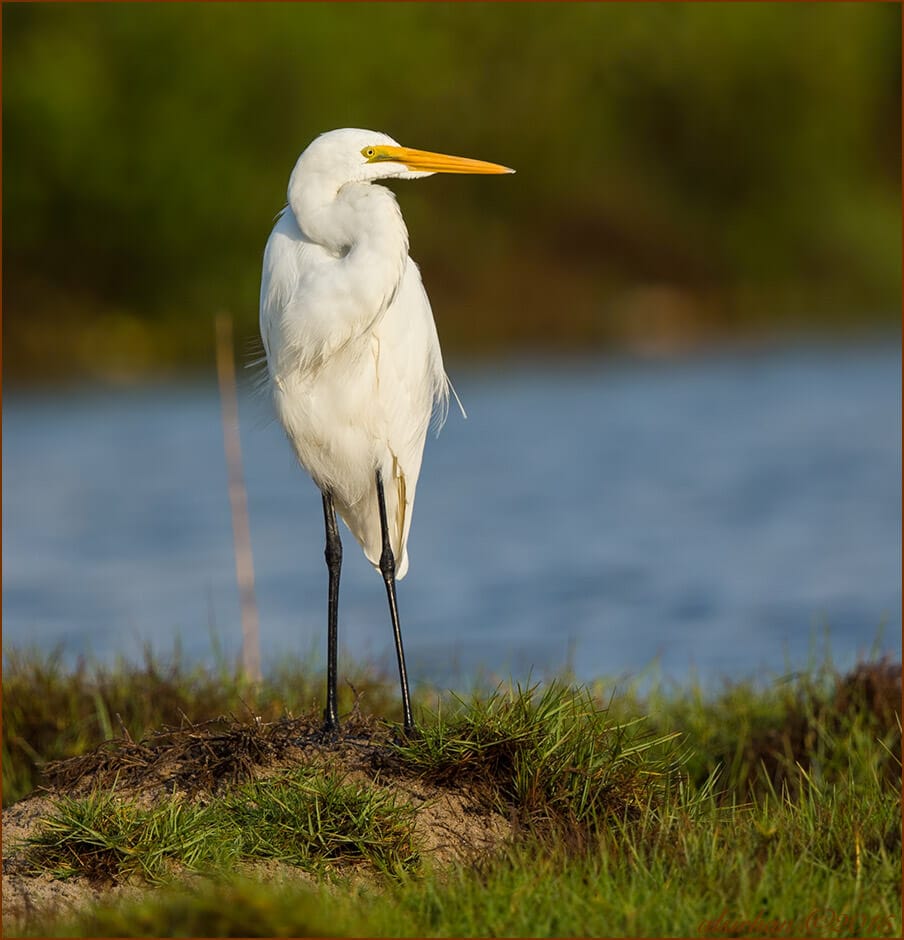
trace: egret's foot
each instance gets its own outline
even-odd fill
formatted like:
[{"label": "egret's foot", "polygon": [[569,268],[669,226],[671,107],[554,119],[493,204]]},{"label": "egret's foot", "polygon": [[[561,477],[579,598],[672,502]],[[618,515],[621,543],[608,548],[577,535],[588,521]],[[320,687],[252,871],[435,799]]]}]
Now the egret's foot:
[{"label": "egret's foot", "polygon": [[325,722],[318,728],[307,730],[305,733],[294,739],[293,744],[298,747],[305,748],[312,745],[318,747],[335,745],[340,740],[341,734],[340,728],[338,722],[332,724]]},{"label": "egret's foot", "polygon": [[415,724],[404,725],[400,728],[396,727],[393,736],[393,744],[402,745],[421,739],[422,734]]}]

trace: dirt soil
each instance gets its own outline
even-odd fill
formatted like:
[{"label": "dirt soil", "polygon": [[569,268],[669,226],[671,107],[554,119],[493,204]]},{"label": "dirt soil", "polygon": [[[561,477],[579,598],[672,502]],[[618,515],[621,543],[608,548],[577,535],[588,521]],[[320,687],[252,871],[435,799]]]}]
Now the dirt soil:
[{"label": "dirt soil", "polygon": [[[126,737],[115,739],[82,756],[45,766],[45,786],[2,811],[2,849],[3,865],[2,888],[3,933],[49,915],[64,914],[93,901],[128,897],[155,890],[152,886],[76,877],[60,880],[34,870],[28,863],[25,840],[36,833],[59,796],[82,797],[96,789],[114,790],[123,799],[147,807],[176,795],[189,800],[207,801],[229,787],[245,781],[268,778],[305,765],[337,773],[348,781],[386,790],[416,809],[415,838],[422,858],[427,865],[442,866],[486,856],[511,838],[512,822],[493,809],[479,781],[433,783],[419,778],[404,767],[391,745],[392,729],[374,719],[352,714],[337,736],[325,737],[313,718],[289,719],[271,723],[223,719],[161,731],[138,743]],[[309,881],[310,874],[281,865],[280,875]]]}]

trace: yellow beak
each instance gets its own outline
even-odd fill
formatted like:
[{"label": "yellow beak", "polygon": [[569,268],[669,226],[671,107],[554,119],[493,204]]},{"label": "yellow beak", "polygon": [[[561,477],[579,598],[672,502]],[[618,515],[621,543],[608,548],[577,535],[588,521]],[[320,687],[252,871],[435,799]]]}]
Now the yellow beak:
[{"label": "yellow beak", "polygon": [[409,170],[418,171],[469,174],[500,174],[515,173],[513,169],[489,162],[396,146],[376,145],[362,151],[370,163],[391,161],[404,164]]}]

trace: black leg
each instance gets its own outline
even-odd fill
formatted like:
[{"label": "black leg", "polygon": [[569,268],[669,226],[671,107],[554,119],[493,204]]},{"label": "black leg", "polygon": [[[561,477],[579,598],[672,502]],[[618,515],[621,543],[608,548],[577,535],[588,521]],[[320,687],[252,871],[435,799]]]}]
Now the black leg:
[{"label": "black leg", "polygon": [[381,474],[379,469],[376,474],[376,482],[382,538],[382,550],[380,560],[380,568],[386,587],[397,655],[400,678],[405,733],[410,733],[414,730],[407,675],[398,614],[395,579],[395,561],[390,542],[385,503],[385,498]]},{"label": "black leg", "polygon": [[323,503],[326,537],[325,557],[329,575],[328,614],[327,687],[326,705],[324,716],[324,730],[332,732],[338,730],[339,725],[337,711],[337,663],[339,583],[342,557],[342,548],[334,505],[330,493],[323,492]]}]

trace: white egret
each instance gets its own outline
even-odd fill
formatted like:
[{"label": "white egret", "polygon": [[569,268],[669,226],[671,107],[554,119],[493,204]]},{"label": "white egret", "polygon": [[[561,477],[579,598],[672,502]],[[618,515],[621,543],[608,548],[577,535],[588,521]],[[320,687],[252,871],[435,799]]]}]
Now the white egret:
[{"label": "white egret", "polygon": [[289,180],[286,206],[275,223],[264,252],[260,305],[260,326],[275,410],[300,462],[322,491],[328,574],[328,641],[325,731],[337,730],[337,666],[338,600],[342,550],[336,513],[343,519],[385,581],[399,669],[405,732],[414,729],[394,584],[408,571],[407,541],[426,434],[434,408],[447,405],[449,388],[431,308],[415,263],[408,257],[409,235],[393,192],[373,183],[382,179],[418,179],[438,172],[496,174],[515,172],[497,164],[405,148],[384,133],[348,128],[323,133],[299,156]]}]

